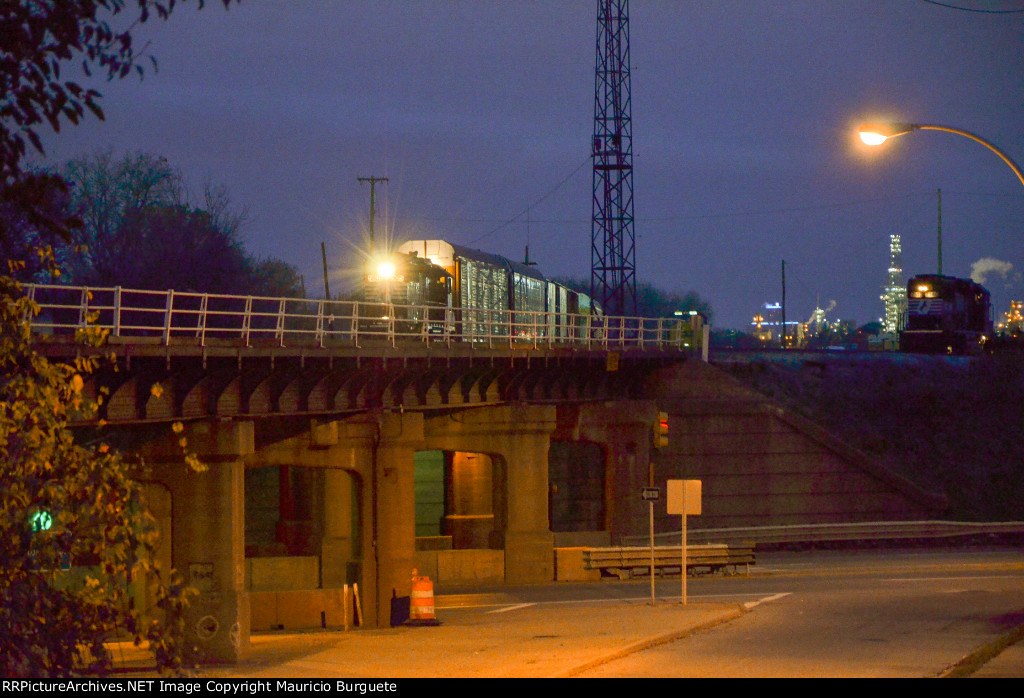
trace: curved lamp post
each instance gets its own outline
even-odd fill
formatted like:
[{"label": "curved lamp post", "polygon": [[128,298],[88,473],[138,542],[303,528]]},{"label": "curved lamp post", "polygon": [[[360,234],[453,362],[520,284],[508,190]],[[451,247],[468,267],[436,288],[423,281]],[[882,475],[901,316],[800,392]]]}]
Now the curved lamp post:
[{"label": "curved lamp post", "polygon": [[952,127],[929,124],[885,123],[862,124],[858,129],[859,136],[866,145],[880,145],[888,139],[917,130],[935,130],[948,132],[964,136],[985,146],[996,154],[1011,168],[1023,186],[1024,184],[1024,174],[1019,166],[1005,153],[996,146],[973,133]]}]

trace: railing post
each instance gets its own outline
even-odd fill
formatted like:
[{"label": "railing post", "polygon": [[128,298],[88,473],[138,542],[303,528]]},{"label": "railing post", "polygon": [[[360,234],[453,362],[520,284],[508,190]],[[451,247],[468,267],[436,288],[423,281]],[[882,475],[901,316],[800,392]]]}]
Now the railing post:
[{"label": "railing post", "polygon": [[34,317],[30,307],[34,302],[35,290],[36,286],[33,284],[28,284],[23,287],[27,289],[26,297],[29,302],[25,308],[24,321],[28,326],[31,334]]},{"label": "railing post", "polygon": [[250,330],[251,320],[252,296],[247,296],[245,305],[242,332],[246,348],[250,346]]},{"label": "railing post", "polygon": [[395,335],[396,329],[394,305],[389,303],[386,308],[388,318],[387,329],[387,334],[390,340],[392,347],[396,347],[396,339]]},{"label": "railing post", "polygon": [[163,341],[165,346],[169,345],[170,333],[172,325],[173,302],[174,294],[174,290],[169,290],[166,295],[166,299],[163,334]]},{"label": "railing post", "polygon": [[316,336],[320,348],[324,348],[325,344],[324,337],[324,301],[320,300],[317,305]]},{"label": "railing post", "polygon": [[88,311],[88,301],[90,293],[88,287],[82,287],[80,296],[80,300],[78,324],[79,328],[85,328]]},{"label": "railing post", "polygon": [[201,298],[200,309],[197,325],[197,334],[200,339],[200,346],[205,346],[205,334],[207,322],[208,302],[209,294],[203,294]]},{"label": "railing post", "polygon": [[121,294],[122,290],[120,286],[116,286],[114,289],[114,303],[113,332],[113,336],[118,337],[120,336],[121,315]]},{"label": "railing post", "polygon": [[356,348],[360,348],[358,337],[358,326],[360,314],[359,311],[359,304],[357,301],[353,301],[351,306],[352,310],[350,321],[350,336]]},{"label": "railing post", "polygon": [[276,337],[279,342],[279,346],[284,347],[284,333],[285,321],[286,299],[282,298],[279,301],[278,312],[276,322]]}]

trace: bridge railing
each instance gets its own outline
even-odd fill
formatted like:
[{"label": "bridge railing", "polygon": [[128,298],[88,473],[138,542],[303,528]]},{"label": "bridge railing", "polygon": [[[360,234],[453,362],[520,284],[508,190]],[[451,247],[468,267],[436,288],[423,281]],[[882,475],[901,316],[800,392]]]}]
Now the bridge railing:
[{"label": "bridge railing", "polygon": [[494,348],[539,348],[576,347],[595,349],[642,348],[690,351],[688,325],[677,318],[610,317],[588,314],[413,305],[165,291],[26,284],[25,292],[40,310],[28,320],[34,333],[42,335],[70,335],[89,325],[108,330],[113,337],[146,338],[165,344],[187,343],[205,346],[209,340],[228,340],[242,344],[315,345],[322,347],[341,343],[384,342],[394,345],[410,341],[454,343],[463,342]]}]

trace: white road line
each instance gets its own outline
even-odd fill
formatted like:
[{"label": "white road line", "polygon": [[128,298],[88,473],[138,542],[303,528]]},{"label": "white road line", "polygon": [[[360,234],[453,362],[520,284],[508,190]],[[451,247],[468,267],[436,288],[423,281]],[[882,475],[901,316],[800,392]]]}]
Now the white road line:
[{"label": "white road line", "polygon": [[1001,579],[1018,579],[1022,577],[1021,575],[988,575],[986,576],[948,577],[920,577],[898,578],[888,578],[880,581],[893,582],[908,582],[931,581],[965,581],[978,580]]},{"label": "white road line", "polygon": [[747,602],[743,604],[744,608],[750,610],[763,603],[772,602],[790,595],[789,591],[784,593],[780,593],[769,596],[756,601]]},{"label": "white road line", "polygon": [[517,605],[509,606],[486,612],[488,614],[492,614],[503,613],[507,612],[537,605],[536,603],[523,603]]},{"label": "white road line", "polygon": [[[495,603],[481,604],[470,604],[454,606],[446,606],[436,602],[435,607],[440,610],[451,611],[497,607],[493,610],[483,612],[488,614],[508,612],[533,606],[560,605],[576,605],[630,603],[650,601],[648,595],[638,597],[588,598],[549,600],[508,605]],[[746,596],[760,597],[763,592],[742,592],[744,593],[692,595],[688,597],[692,601],[708,600],[720,598],[729,599]],[[679,601],[679,596],[657,596],[656,601],[660,603],[674,603]],[[751,603],[757,604],[767,600],[772,600],[788,595],[791,591]]]}]

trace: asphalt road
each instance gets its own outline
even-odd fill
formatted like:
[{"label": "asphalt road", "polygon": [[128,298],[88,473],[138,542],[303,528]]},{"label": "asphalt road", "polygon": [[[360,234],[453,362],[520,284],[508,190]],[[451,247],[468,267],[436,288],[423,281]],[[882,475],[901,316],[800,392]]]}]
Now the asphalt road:
[{"label": "asphalt road", "polygon": [[251,658],[236,666],[203,669],[205,676],[268,677],[557,677],[930,677],[947,675],[954,666],[962,675],[1024,677],[1024,641],[1019,641],[1024,623],[1024,549],[761,553],[751,575],[689,577],[689,604],[681,605],[679,578],[658,580],[655,603],[650,603],[650,580],[435,590],[438,627],[407,627],[340,632],[268,633],[253,636]]},{"label": "asphalt road", "polygon": [[[582,673],[587,677],[921,677],[938,676],[980,648],[990,644],[1024,621],[1024,552],[945,550],[917,552],[869,552],[760,555],[757,576],[690,580],[688,585],[693,601],[738,601],[753,611],[706,632],[629,655]],[[672,594],[671,584],[659,583],[658,593]],[[630,583],[637,592],[643,587]]]}]

